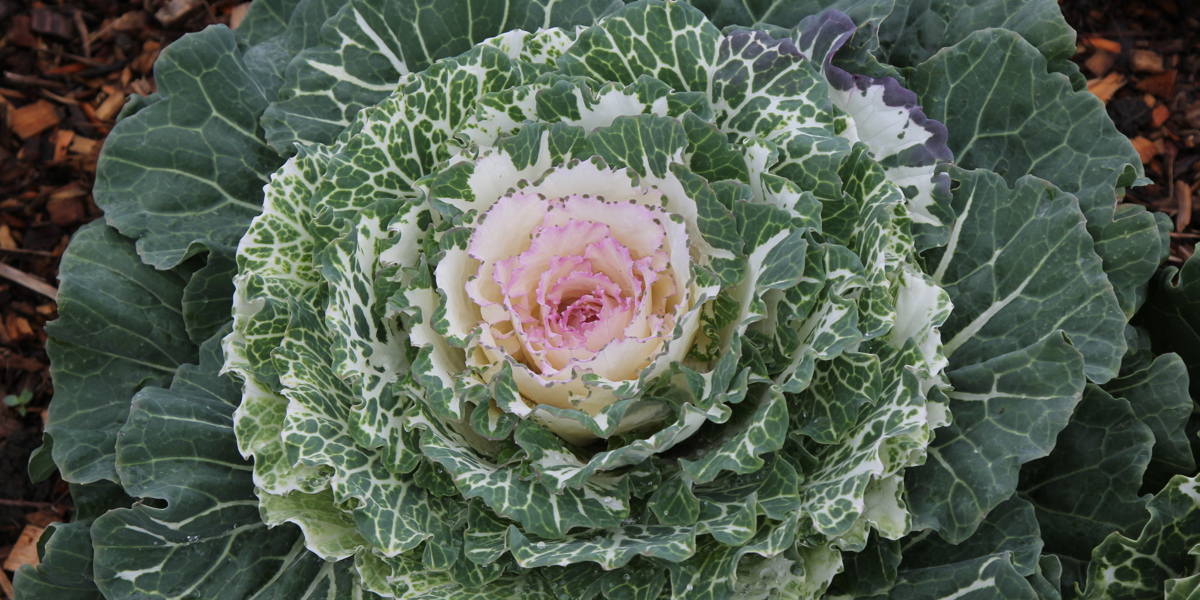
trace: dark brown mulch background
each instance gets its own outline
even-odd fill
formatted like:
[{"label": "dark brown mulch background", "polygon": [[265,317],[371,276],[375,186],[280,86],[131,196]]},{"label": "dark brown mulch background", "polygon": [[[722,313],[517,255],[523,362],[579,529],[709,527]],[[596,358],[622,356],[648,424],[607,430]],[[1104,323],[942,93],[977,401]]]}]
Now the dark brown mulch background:
[{"label": "dark brown mulch background", "polygon": [[1108,111],[1119,129],[1132,139],[1154,184],[1128,190],[1125,200],[1168,214],[1175,221],[1170,262],[1177,265],[1191,256],[1200,237],[1200,223],[1193,219],[1193,208],[1200,183],[1200,80],[1200,3],[1193,0],[1159,0],[1132,2],[1105,2],[1098,0],[1060,0],[1060,5],[1067,20],[1078,33],[1076,60],[1089,80],[1089,88],[1106,102]]},{"label": "dark brown mulch background", "polygon": [[[26,525],[42,526],[53,520],[70,518],[71,502],[65,485],[56,477],[36,485],[24,473],[30,452],[39,445],[46,406],[53,393],[44,346],[44,324],[56,316],[53,292],[59,258],[76,228],[102,214],[91,198],[97,152],[128,94],[150,94],[156,89],[150,71],[160,49],[185,33],[216,23],[236,23],[246,6],[241,0],[146,0],[137,3],[112,0],[64,0],[31,4],[0,0],[0,205],[0,396],[31,392],[30,402],[19,408],[0,405],[0,563],[8,557]],[[1105,99],[1118,127],[1134,141],[1155,184],[1130,191],[1126,199],[1170,215],[1176,224],[1170,261],[1178,264],[1191,255],[1200,232],[1193,217],[1193,199],[1200,186],[1200,7],[1189,0],[1151,0],[1124,3],[1095,0],[1063,0],[1063,14],[1080,35],[1078,59],[1095,93]],[[8,581],[0,570],[0,588]]]}]

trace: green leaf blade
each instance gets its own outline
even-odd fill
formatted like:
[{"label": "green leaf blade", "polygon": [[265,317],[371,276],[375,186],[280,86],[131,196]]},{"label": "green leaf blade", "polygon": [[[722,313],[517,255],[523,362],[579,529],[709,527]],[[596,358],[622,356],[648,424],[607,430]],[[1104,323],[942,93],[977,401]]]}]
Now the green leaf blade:
[{"label": "green leaf blade", "polygon": [[267,106],[267,98],[245,66],[232,33],[224,27],[212,27],[167,48],[154,68],[162,99],[121,120],[107,140],[97,168],[96,203],[105,210],[107,222],[127,236],[138,240],[138,251],[146,262],[160,268],[170,268],[205,248],[234,247],[261,206],[263,186],[282,159],[262,141],[257,119]]}]

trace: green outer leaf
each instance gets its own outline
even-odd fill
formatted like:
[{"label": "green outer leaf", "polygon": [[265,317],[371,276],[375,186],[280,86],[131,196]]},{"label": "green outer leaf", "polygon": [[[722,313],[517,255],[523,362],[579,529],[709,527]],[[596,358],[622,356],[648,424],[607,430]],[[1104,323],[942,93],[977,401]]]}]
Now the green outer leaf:
[{"label": "green outer leaf", "polygon": [[191,275],[184,289],[182,303],[183,315],[189,337],[194,344],[201,344],[214,335],[228,323],[232,307],[232,299],[234,292],[234,279],[237,274],[237,267],[231,249],[222,247],[213,248],[206,254],[204,266]]},{"label": "green outer leaf", "polygon": [[263,43],[269,39],[286,32],[290,19],[301,0],[259,0],[251,4],[235,33],[239,42],[251,46]]},{"label": "green outer leaf", "polygon": [[39,554],[40,564],[36,566],[24,565],[14,575],[13,584],[18,596],[24,600],[102,600],[103,598],[92,577],[92,543],[89,533],[89,524],[85,522],[54,523],[47,527],[39,542]]},{"label": "green outer leaf", "polygon": [[[1184,588],[1177,592],[1182,598],[1184,589],[1190,588],[1194,598],[1197,569],[1195,562],[1196,547],[1200,542],[1200,486],[1195,478],[1175,476],[1167,487],[1148,502],[1149,520],[1138,539],[1134,540],[1117,533],[1111,534],[1092,554],[1092,561],[1088,568],[1087,588],[1081,597],[1089,600],[1102,598],[1115,600],[1163,598],[1163,586]],[[1193,575],[1187,580],[1166,581]]]},{"label": "green outer leaf", "polygon": [[[438,62],[426,71],[404,77],[390,96],[359,116],[343,143],[337,144],[312,201],[312,211],[319,221],[308,229],[319,245],[341,235],[341,219],[357,217],[358,212],[376,201],[419,196],[416,182],[433,171],[438,164],[450,157],[449,142],[453,134],[472,114],[472,106],[483,95],[532,82],[546,68],[510,58],[497,48],[481,44],[460,56]],[[416,243],[405,242],[406,252],[394,260],[406,267],[415,266],[415,255],[420,246]]]},{"label": "green outer leaf", "polygon": [[775,39],[761,32],[735,31],[721,38],[712,67],[712,89],[709,94],[714,113],[712,121],[723,133],[756,137],[783,145],[789,132],[799,129],[827,130],[832,137],[835,123],[844,128],[844,117],[833,110],[828,89],[819,72],[819,66],[802,54],[789,39]]},{"label": "green outer leaf", "polygon": [[307,550],[298,542],[279,567],[275,579],[253,596],[253,600],[383,600],[380,596],[364,588],[359,579],[359,574],[353,562],[348,560],[335,562],[323,561]]},{"label": "green outer leaf", "polygon": [[182,309],[185,281],[176,272],[156,270],[141,263],[132,243],[99,221],[78,230],[60,266],[59,308],[62,316],[47,327],[50,338],[47,345],[56,392],[45,434],[53,440],[52,454],[65,480],[87,484],[102,479],[119,480],[115,469],[117,432],[128,416],[130,398],[144,386],[166,386],[181,363],[196,361],[196,348],[187,335]]},{"label": "green outer leaf", "polygon": [[196,594],[200,597],[242,597],[272,583],[290,562],[311,560],[298,552],[298,531],[292,528],[267,529],[260,519],[250,480],[250,468],[236,452],[231,418],[239,388],[230,377],[217,375],[221,362],[217,336],[203,346],[200,366],[181,365],[170,390],[148,387],[138,393],[118,444],[118,468],[124,488],[135,496],[167,500],[167,508],[158,509],[145,505],[111,511],[97,519],[92,529],[97,583],[107,596]]},{"label": "green outer leaf", "polygon": [[903,572],[899,576],[896,585],[886,597],[891,600],[956,600],[960,599],[975,600],[1037,600],[1037,596],[1030,583],[1025,580],[1013,565],[1011,552],[1003,552],[960,562],[951,565]]},{"label": "green outer leaf", "polygon": [[950,176],[961,184],[954,194],[954,209],[958,215],[947,247],[931,251],[928,256],[934,279],[948,293],[955,308],[941,330],[952,369],[975,364],[1027,346],[1056,330],[1062,330],[1085,359],[1084,373],[1093,381],[1103,383],[1116,375],[1125,350],[1124,329],[1126,323],[1083,222],[1076,199],[1044,181],[1029,176],[1019,179],[1011,190],[998,175],[984,170],[966,171],[952,167]]},{"label": "green outer leaf", "polygon": [[612,168],[627,168],[644,177],[666,178],[670,165],[680,162],[682,150],[688,145],[683,125],[676,119],[646,115],[616,117],[609,127],[599,128],[588,135],[587,140],[595,154],[601,157]]},{"label": "green outer leaf", "polygon": [[118,123],[107,139],[97,168],[96,203],[105,210],[107,222],[127,236],[138,240],[138,252],[148,264],[167,269],[207,247],[236,246],[252,217],[261,211],[262,187],[283,160],[262,141],[257,119],[267,105],[267,97],[246,69],[232,33],[224,26],[214,26],[169,46],[155,64],[155,76],[162,98]]},{"label": "green outer leaf", "polygon": [[[129,490],[168,501],[167,508],[157,509],[148,504],[108,511],[91,528],[87,558],[91,560],[90,544],[95,544],[97,579],[110,598],[144,594],[155,598],[191,592],[204,597],[253,597],[259,600],[295,600],[375,597],[357,588],[350,563],[325,563],[305,549],[296,529],[289,526],[268,531],[260,520],[245,463],[229,450],[234,441],[229,419],[238,395],[234,380],[216,375],[220,360],[216,336],[204,346],[201,367],[181,366],[170,391],[148,387],[140,394],[118,449],[122,479]],[[120,499],[124,493],[74,488],[81,520],[129,503]],[[44,556],[50,565],[64,558],[60,553]],[[72,565],[72,572],[90,573],[92,568]]]},{"label": "green outer leaf", "polygon": [[1014,495],[991,511],[973,535],[957,545],[948,543],[932,532],[920,532],[901,541],[903,558],[902,571],[931,568],[983,557],[1006,551],[1012,553],[1011,561],[1015,570],[1023,576],[1029,576],[1036,570],[1043,544],[1034,508],[1030,503]]},{"label": "green outer leaf", "polygon": [[1156,353],[1176,352],[1188,368],[1191,396],[1200,399],[1200,259],[1193,258],[1188,259],[1181,269],[1166,267],[1156,276],[1147,305],[1135,319],[1135,323],[1147,329]]},{"label": "green outer leaf", "polygon": [[[363,475],[368,479],[386,477],[390,476],[384,471],[375,469],[376,464],[369,467]],[[773,540],[768,543],[767,538],[761,536],[755,539],[751,544],[752,547],[761,548],[765,548],[777,542]],[[912,449],[907,446],[889,446],[886,450],[891,454],[900,454],[907,455],[908,451]],[[751,372],[756,373],[758,372],[753,370],[759,368],[753,365],[753,361],[758,360],[756,356],[752,352],[748,351],[747,354],[747,362],[751,364]],[[377,567],[364,567],[364,573],[372,573],[378,575],[384,573],[384,568],[376,566]],[[863,247],[859,249],[861,251],[869,256],[874,256],[875,252],[871,251],[875,249],[869,245],[871,244],[862,244]],[[781,286],[785,282],[791,282],[795,277],[799,277],[799,274],[794,274],[789,272],[785,277],[781,277],[780,284]],[[902,386],[906,390],[915,390],[919,387],[915,384],[916,379],[912,377],[912,381],[905,381],[906,385]],[[869,298],[862,301],[863,306],[857,307],[866,314],[870,313],[869,302],[873,300]],[[403,561],[393,561],[389,559],[380,561],[382,563],[386,563],[388,569],[393,569],[393,574],[397,563],[398,564]],[[143,393],[147,402],[159,399],[154,395],[158,392],[148,391]],[[875,281],[878,277],[879,273],[875,272],[870,272],[871,280],[870,284],[875,285],[883,283],[882,279]],[[605,590],[607,591],[611,590],[615,594],[620,592],[614,591],[621,587],[621,584],[605,584]],[[396,593],[397,587],[390,582],[388,582],[386,590],[392,593]],[[330,205],[336,208],[346,210],[347,212],[356,207],[349,205],[343,206]],[[324,353],[325,349],[331,346],[331,344],[323,344],[317,343],[320,352]],[[915,392],[905,391],[904,394],[912,394],[914,402],[918,400],[923,400],[923,398],[917,398],[918,394]],[[892,492],[895,492],[898,498],[899,491],[895,484],[898,483],[898,479],[892,482]],[[774,535],[774,532],[770,531],[768,527],[761,530],[762,535]],[[328,383],[333,384],[335,383],[332,378],[327,381],[324,381],[324,377],[321,377],[316,380],[321,383]],[[366,521],[373,521],[381,516],[379,514],[375,514],[363,520]],[[855,301],[859,300],[857,291],[852,290],[848,290],[854,295],[851,296]],[[892,461],[897,460],[893,457],[883,458],[884,463],[888,464]],[[362,558],[362,564],[368,564],[372,558]],[[778,554],[779,550],[773,550],[767,554],[774,556]],[[738,557],[732,560],[733,567],[737,567]],[[747,500],[747,505],[753,508],[753,500]],[[822,585],[818,583],[812,589],[813,592]],[[130,475],[132,482],[138,478],[134,475]],[[798,243],[804,240],[800,237],[795,237],[795,240],[798,240]],[[340,372],[335,374],[334,378],[345,374]],[[837,557],[837,553],[833,551],[832,555],[835,559]],[[301,340],[307,342],[314,342],[311,339]],[[353,466],[356,469],[362,466],[357,464]],[[431,314],[426,316],[434,319],[434,315]],[[432,419],[432,417],[428,415],[422,415],[425,417]],[[722,196],[722,202],[725,202],[725,196]],[[874,482],[870,485],[877,485],[878,482]],[[796,252],[802,252],[804,248],[802,248]],[[435,518],[443,518],[440,514]],[[378,588],[382,591],[385,591],[384,588]],[[878,415],[873,415],[873,418],[880,416]],[[296,425],[297,423],[293,421],[292,425]],[[426,433],[433,431],[427,429]],[[718,535],[714,530],[714,536]],[[728,570],[732,574],[732,568]],[[713,581],[719,581],[716,577]],[[924,413],[922,412],[922,418],[924,418]],[[337,386],[332,386],[328,389],[330,389]],[[425,552],[428,554],[428,547]],[[920,436],[914,436],[914,438],[918,438]],[[429,547],[434,547],[431,543]],[[742,393],[746,392],[743,388]],[[345,319],[347,322],[351,319]],[[897,437],[902,437],[901,435],[897,435]],[[340,400],[335,398],[334,401]],[[321,225],[325,225],[328,223],[324,223]],[[851,306],[852,310],[855,306]],[[322,341],[326,340],[318,340],[318,342]],[[293,352],[296,348],[292,348]],[[293,433],[297,430],[293,429]],[[924,446],[921,442],[920,446]],[[376,555],[375,559],[379,559]],[[503,583],[507,583],[506,579]],[[709,582],[705,582],[706,586]],[[862,270],[860,265],[859,270]],[[789,540],[788,544],[792,543]],[[752,512],[746,514],[752,514],[753,510]],[[607,579],[606,579],[606,581],[612,581]],[[868,294],[862,294],[865,296]],[[743,383],[738,385],[744,385]],[[342,420],[348,420],[347,418]],[[377,539],[372,541],[378,541]],[[770,546],[773,548],[776,546]],[[424,565],[428,567],[428,564]],[[716,590],[716,587],[712,588]],[[398,593],[404,593],[403,591]],[[907,427],[906,423],[905,427]]]},{"label": "green outer leaf", "polygon": [[1114,398],[1097,386],[1089,385],[1067,427],[1060,433],[1054,450],[1046,457],[1030,463],[1021,471],[1018,493],[1035,506],[1047,551],[1086,561],[1091,551],[1113,530],[1131,536],[1144,525],[1148,516],[1143,509],[1147,499],[1138,495],[1154,441],[1151,429],[1138,420],[1128,401]]},{"label": "green outer leaf", "polygon": [[[1157,489],[1170,475],[1192,473],[1197,469],[1185,427],[1193,412],[1194,404],[1187,391],[1188,375],[1185,363],[1176,353],[1156,356],[1150,364],[1136,364],[1129,368],[1123,365],[1121,377],[1115,378],[1103,387],[1110,395],[1128,400],[1139,421],[1148,426],[1154,434],[1155,442],[1146,480]],[[1134,362],[1127,358],[1125,363]]]},{"label": "green outer leaf", "polygon": [[[1127,138],[1115,130],[1100,101],[1087,91],[1074,92],[1065,77],[1045,70],[1045,58],[1019,34],[991,28],[971,34],[964,41],[935,55],[907,75],[907,85],[919,96],[925,114],[945,124],[950,134],[949,144],[960,167],[992,170],[1012,185],[1028,174],[1041,178],[1077,197],[1105,269],[1127,318],[1133,314],[1144,298],[1144,285],[1156,269],[1165,240],[1150,213],[1129,207],[1114,212],[1116,188],[1134,184],[1142,174],[1141,162]],[[1095,366],[1090,365],[1089,376],[1099,376]]]},{"label": "green outer leaf", "polygon": [[404,211],[417,212],[412,203],[382,201],[363,210],[354,224],[347,223],[347,232],[327,246],[322,254],[321,272],[328,283],[330,299],[324,315],[325,324],[332,333],[333,368],[337,375],[352,386],[358,406],[350,420],[360,445],[368,448],[383,447],[391,462],[411,466],[417,458],[412,447],[405,447],[401,420],[397,419],[399,401],[391,386],[409,366],[398,321],[386,308],[392,289],[400,285],[389,283],[383,272],[382,252],[396,244],[388,230],[388,222],[393,219],[400,220]]},{"label": "green outer leaf", "polygon": [[968,538],[991,510],[1013,494],[1021,465],[1049,453],[1058,434],[1066,425],[1084,387],[1082,356],[1064,340],[1063,335],[1055,333],[1027,348],[948,373],[954,391],[949,393],[953,424],[937,430],[926,464],[906,471],[905,479],[915,529],[932,528],[953,544]]},{"label": "green outer leaf", "polygon": [[930,417],[920,380],[909,367],[916,361],[911,343],[907,352],[898,353],[881,366],[885,383],[871,406],[865,410],[850,433],[836,444],[814,447],[811,451],[819,466],[808,469],[801,487],[805,510],[812,515],[815,529],[831,537],[839,537],[837,544],[843,549],[858,551],[867,543],[868,523],[884,537],[895,540],[910,530],[909,513],[902,490],[904,485],[899,472],[923,453],[930,440]]},{"label": "green outer leaf", "polygon": [[400,598],[416,600],[555,600],[556,596],[536,570],[516,575],[508,575],[482,587],[468,587],[457,583],[444,572],[427,570],[420,562],[406,559],[383,559],[371,553],[361,553],[355,557],[354,567],[362,578],[364,588],[392,598]]},{"label": "green outer leaf", "polygon": [[13,582],[19,598],[33,600],[43,599],[89,600],[102,598],[95,582],[92,565],[93,553],[90,526],[94,519],[113,509],[128,508],[133,502],[119,484],[102,480],[91,484],[71,484],[70,489],[75,508],[72,523],[51,523],[46,529],[38,543],[39,565],[35,566],[24,566],[16,572]]},{"label": "green outer leaf", "polygon": [[616,528],[629,514],[628,485],[611,486],[601,482],[591,481],[581,488],[569,488],[556,494],[538,481],[525,481],[512,469],[478,456],[460,437],[445,430],[430,413],[412,421],[423,426],[422,451],[425,456],[437,462],[451,474],[463,498],[479,498],[500,516],[517,521],[531,534],[547,538],[560,538],[573,527],[598,528]]},{"label": "green outer leaf", "polygon": [[74,522],[89,522],[115,508],[129,508],[135,501],[127,495],[123,487],[120,484],[104,480],[89,484],[70,484],[70,489],[72,500],[75,506]]},{"label": "green outer leaf", "polygon": [[[244,58],[247,69],[260,84],[270,102],[277,100],[277,91],[282,87],[288,62],[301,51],[319,44],[319,33],[326,20],[336,14],[347,0],[299,0],[289,15],[283,15],[284,28],[277,30],[272,26],[270,39],[262,39],[256,30],[253,34],[256,41],[243,40],[241,36],[245,23],[235,31],[241,43],[248,43],[252,46],[245,51]],[[251,17],[255,7],[274,4],[261,2],[253,5],[247,19]]]},{"label": "green outer leaf", "polygon": [[254,483],[263,493],[280,495],[292,492],[313,493],[326,487],[331,475],[327,469],[305,465],[296,465],[294,460],[290,459],[282,437],[288,403],[286,399],[250,380],[243,385],[242,400],[234,414],[234,427],[239,449],[244,458],[254,457]]},{"label": "green outer leaf", "polygon": [[899,4],[880,26],[878,35],[881,48],[877,53],[884,62],[897,67],[917,66],[943,48],[957,44],[973,32],[989,28],[1007,29],[1020,35],[1044,56],[1051,71],[1071,75],[1079,70],[1070,66],[1069,59],[1075,52],[1075,33],[1065,21],[1055,0],[916,0]]},{"label": "green outer leaf", "polygon": [[402,76],[423,71],[436,60],[461,54],[488,38],[516,29],[533,31],[539,27],[560,27],[569,29],[577,25],[589,25],[619,4],[613,0],[590,2],[579,0],[556,2],[545,0],[520,0],[508,3],[502,11],[486,0],[458,0],[433,6],[417,1],[352,0],[326,22],[321,32],[321,45],[302,50],[288,65],[284,84],[279,91],[279,101],[273,103],[262,118],[268,142],[281,153],[288,154],[295,142],[330,144],[353,120],[356,112],[386,99]]},{"label": "green outer leaf", "polygon": [[885,594],[895,585],[897,574],[897,568],[901,561],[901,551],[900,542],[884,539],[873,534],[864,550],[856,553],[845,553],[842,557],[846,568],[832,581],[831,594],[842,592],[853,597],[865,597]]}]

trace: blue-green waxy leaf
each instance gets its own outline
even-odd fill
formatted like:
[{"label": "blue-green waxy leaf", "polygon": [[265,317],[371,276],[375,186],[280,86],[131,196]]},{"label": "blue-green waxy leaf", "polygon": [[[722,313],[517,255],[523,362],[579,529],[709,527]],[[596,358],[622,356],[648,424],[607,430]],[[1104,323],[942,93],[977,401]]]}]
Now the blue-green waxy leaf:
[{"label": "blue-green waxy leaf", "polygon": [[1049,70],[1070,76],[1079,72],[1068,60],[1075,54],[1075,34],[1065,21],[1057,3],[1052,0],[1019,1],[1009,0],[918,0],[899,4],[879,27],[880,48],[878,54],[883,61],[897,67],[918,66],[943,48],[953,46],[974,32],[989,28],[1007,29],[1020,35],[1045,57]]},{"label": "blue-green waxy leaf", "polygon": [[1128,355],[1122,365],[1121,375],[1102,387],[1112,396],[1127,399],[1139,421],[1148,426],[1154,434],[1155,442],[1145,481],[1153,489],[1158,489],[1171,475],[1193,473],[1196,467],[1187,430],[1189,418],[1193,418],[1194,403],[1188,392],[1188,375],[1186,366],[1178,354],[1165,354],[1154,358],[1147,348],[1139,353]]},{"label": "blue-green waxy leaf", "polygon": [[1164,238],[1151,214],[1130,206],[1114,211],[1116,189],[1133,184],[1142,175],[1141,162],[1126,137],[1116,130],[1097,97],[1085,91],[1072,91],[1068,79],[1057,73],[1046,73],[1045,58],[1019,34],[995,28],[976,32],[917,67],[907,78],[907,83],[918,96],[926,115],[945,124],[957,165],[966,168],[982,168],[1001,175],[1011,186],[1027,175],[1034,175],[1077,197],[1104,268],[1126,317],[1131,316],[1144,299],[1144,285],[1159,264]]},{"label": "blue-green waxy leaf", "polygon": [[977,31],[914,69],[905,81],[921,99],[925,113],[947,125],[957,164],[967,168],[987,168],[1004,176],[1010,183],[1029,173],[1041,177],[1078,196],[1086,213],[1099,206],[1113,207],[1112,187],[1128,185],[1141,174],[1140,161],[1125,137],[1117,132],[1097,98],[1084,92],[1073,92],[1064,76],[1046,72],[1045,60],[1029,42],[1016,33],[997,28]]},{"label": "blue-green waxy leaf", "polygon": [[102,600],[104,597],[96,586],[92,573],[92,561],[93,551],[88,522],[76,522],[71,524],[57,523],[51,524],[41,538],[39,554],[40,564],[35,567],[31,565],[22,566],[13,577],[13,585],[23,598],[37,599],[88,600]]},{"label": "blue-green waxy leaf", "polygon": [[239,41],[247,45],[254,46],[285,32],[291,17],[301,0],[263,0],[252,3],[235,32]]},{"label": "blue-green waxy leaf", "polygon": [[995,554],[999,552],[1012,552],[1012,566],[1023,576],[1031,575],[1036,569],[1043,544],[1034,508],[1029,502],[1014,496],[994,508],[971,537],[957,544],[949,544],[934,532],[926,532],[905,540],[901,544],[903,555],[902,570],[910,570],[931,568]]},{"label": "blue-green waxy leaf", "polygon": [[1011,552],[1002,552],[996,554],[959,562],[952,565],[902,572],[898,577],[896,585],[887,595],[888,600],[933,600],[967,598],[974,600],[1040,600],[1034,589],[1013,565]]},{"label": "blue-green waxy leaf", "polygon": [[149,504],[111,511],[95,521],[91,531],[94,546],[96,582],[107,597],[166,596],[188,590],[201,597],[315,597],[302,590],[337,590],[348,595],[355,584],[343,576],[338,584],[327,582],[326,566],[305,550],[298,530],[291,527],[268,529],[259,516],[248,465],[238,454],[233,439],[232,416],[239,390],[232,378],[219,375],[219,335],[202,347],[200,365],[182,365],[169,389],[146,387],[135,397],[130,417],[123,430],[117,449],[121,482],[131,494],[166,501],[166,508],[154,508]]},{"label": "blue-green waxy leaf", "polygon": [[929,252],[929,264],[936,282],[948,293],[955,309],[941,330],[951,369],[971,365],[1026,347],[1056,330],[1062,330],[1085,359],[1085,372],[1092,381],[1104,382],[1116,375],[1125,350],[1124,331],[1125,319],[1088,234],[1076,198],[1035,177],[1020,178],[1011,189],[1000,176],[984,170],[968,171],[953,168],[951,178],[962,183],[954,193],[954,208],[957,215],[947,247]]},{"label": "blue-green waxy leaf", "polygon": [[200,344],[210,338],[228,322],[234,290],[233,280],[237,273],[237,268],[231,248],[211,248],[205,257],[205,265],[191,275],[185,287],[181,306],[189,338],[195,344]]},{"label": "blue-green waxy leaf", "polygon": [[1124,600],[1163,599],[1165,590],[1169,599],[1194,598],[1198,576],[1195,561],[1196,549],[1200,543],[1200,489],[1195,478],[1175,476],[1166,487],[1148,502],[1149,520],[1137,539],[1114,532],[1092,552],[1085,591],[1080,597],[1090,600],[1105,598]]},{"label": "blue-green waxy leaf", "polygon": [[844,569],[833,581],[832,588],[855,597],[864,597],[875,596],[887,593],[896,582],[897,568],[901,560],[901,548],[899,542],[872,536],[865,549],[857,553],[848,553],[843,555]]},{"label": "blue-green waxy leaf", "polygon": [[322,25],[346,4],[346,0],[269,0],[253,3],[241,25],[234,31],[240,43],[249,45],[243,56],[247,69],[259,83],[270,102],[278,100],[278,91],[284,84],[287,65],[295,55],[302,51],[319,45]]},{"label": "blue-green waxy leaf", "polygon": [[245,67],[231,31],[219,25],[187,37],[166,49],[154,66],[161,99],[119,122],[107,139],[98,165],[95,195],[97,204],[105,210],[107,222],[127,236],[138,240],[138,252],[146,263],[167,269],[207,247],[224,246],[235,247],[253,217],[261,211],[262,187],[283,160],[262,141],[257,119],[267,106],[267,98]]},{"label": "blue-green waxy leaf", "polygon": [[1091,551],[1113,530],[1132,537],[1145,524],[1148,516],[1144,509],[1147,499],[1138,495],[1155,437],[1150,428],[1139,421],[1128,401],[1113,397],[1095,385],[1089,385],[1068,426],[1060,433],[1054,450],[1046,457],[1030,463],[1022,469],[1018,493],[1033,504],[1038,516],[1046,551],[1086,561]]},{"label": "blue-green waxy leaf", "polygon": [[947,541],[958,542],[969,537],[986,515],[1015,491],[1020,465],[1048,454],[1083,392],[1082,357],[1059,334],[1053,334],[1030,347],[948,373],[954,390],[948,394],[953,423],[938,430],[925,464],[907,471],[905,479],[915,527],[936,529]]},{"label": "blue-green waxy leaf", "polygon": [[56,384],[56,398],[45,433],[54,440],[52,454],[66,480],[84,483],[105,479],[117,481],[115,445],[118,431],[128,416],[130,398],[144,386],[167,386],[180,364],[195,361],[196,350],[187,333],[182,306],[186,281],[174,271],[159,271],[140,262],[132,242],[98,221],[77,232],[60,268],[61,283],[58,301],[63,316],[49,325],[48,353],[54,366],[52,371]]},{"label": "blue-green waxy leaf", "polygon": [[1188,369],[1191,396],[1200,399],[1200,259],[1189,258],[1182,268],[1166,267],[1155,278],[1146,307],[1134,321],[1146,329],[1157,353],[1175,352],[1180,356]]},{"label": "blue-green waxy leaf", "polygon": [[90,526],[95,519],[111,510],[131,507],[133,502],[120,485],[106,480],[88,484],[70,484],[70,492],[75,511],[71,523],[50,523],[38,543],[39,565],[22,566],[14,576],[13,583],[21,598],[53,600],[59,598],[70,600],[99,600],[103,598],[96,584],[92,569],[94,550],[90,534]]},{"label": "blue-green waxy leaf", "polygon": [[129,496],[121,485],[107,480],[102,480],[89,484],[71,484],[70,488],[72,500],[75,505],[74,523],[94,521],[98,517],[113,509],[130,507],[134,503],[134,499]]}]

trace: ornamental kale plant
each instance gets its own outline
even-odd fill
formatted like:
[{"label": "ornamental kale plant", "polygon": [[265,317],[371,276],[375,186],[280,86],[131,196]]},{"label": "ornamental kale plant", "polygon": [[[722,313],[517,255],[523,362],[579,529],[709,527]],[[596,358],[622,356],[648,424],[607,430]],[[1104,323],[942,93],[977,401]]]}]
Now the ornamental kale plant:
[{"label": "ornamental kale plant", "polygon": [[1200,591],[1200,484],[1195,480],[1198,419],[1181,350],[1196,367],[1199,263],[1154,277],[1167,252],[1166,221],[1116,199],[1124,187],[1143,183],[1140,161],[1070,61],[1075,39],[1052,0],[862,0],[774,2],[576,1],[256,0],[237,32],[215,26],[172,44],[155,65],[159,94],[131,100],[103,150],[95,195],[107,217],[77,233],[61,266],[60,317],[50,328],[56,396],[33,476],[60,470],[78,504],[74,521],[47,530],[40,566],[16,574],[20,598],[300,598],[705,600],[783,598],[1195,598]]}]

